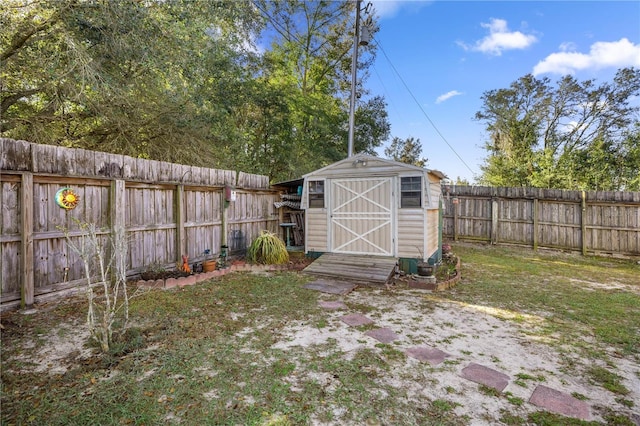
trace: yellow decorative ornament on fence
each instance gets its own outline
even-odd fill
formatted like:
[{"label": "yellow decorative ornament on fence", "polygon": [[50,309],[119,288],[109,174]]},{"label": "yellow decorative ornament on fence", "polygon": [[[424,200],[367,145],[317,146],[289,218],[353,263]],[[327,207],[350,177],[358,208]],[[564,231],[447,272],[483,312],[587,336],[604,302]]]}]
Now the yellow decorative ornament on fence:
[{"label": "yellow decorative ornament on fence", "polygon": [[67,210],[72,209],[76,207],[80,199],[79,196],[70,188],[66,187],[57,191],[55,196],[55,200],[58,205],[63,208]]}]

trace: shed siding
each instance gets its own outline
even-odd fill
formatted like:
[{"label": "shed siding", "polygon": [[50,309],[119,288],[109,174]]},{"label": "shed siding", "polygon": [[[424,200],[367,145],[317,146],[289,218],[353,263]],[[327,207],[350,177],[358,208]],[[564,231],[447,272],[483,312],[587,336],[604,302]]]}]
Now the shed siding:
[{"label": "shed siding", "polygon": [[327,215],[327,209],[306,209],[306,252],[328,252],[328,238]]},{"label": "shed siding", "polygon": [[426,228],[425,255],[426,259],[434,253],[439,249],[438,242],[438,232],[439,214],[439,210],[435,209],[427,211],[425,226]]},{"label": "shed siding", "polygon": [[431,204],[426,207],[429,209],[434,209],[439,210],[439,200],[441,196],[441,182],[439,178],[431,173],[427,173],[429,184],[430,198]]},{"label": "shed siding", "polygon": [[423,256],[428,257],[429,254],[425,253],[423,248],[425,235],[424,231],[425,219],[425,212],[421,209],[398,209],[397,221],[398,239],[398,256],[409,258],[420,258],[420,252],[423,252]]},{"label": "shed siding", "polygon": [[[406,258],[428,258],[438,251],[438,224],[442,174],[437,171],[428,171],[419,167],[365,155],[359,154],[305,175],[302,204],[306,211],[306,252],[337,252],[393,255]],[[401,177],[423,176],[422,208],[400,208],[401,192]],[[326,209],[309,209],[307,204],[309,180],[325,180]],[[386,182],[388,177],[393,191],[374,190],[376,183]]]}]

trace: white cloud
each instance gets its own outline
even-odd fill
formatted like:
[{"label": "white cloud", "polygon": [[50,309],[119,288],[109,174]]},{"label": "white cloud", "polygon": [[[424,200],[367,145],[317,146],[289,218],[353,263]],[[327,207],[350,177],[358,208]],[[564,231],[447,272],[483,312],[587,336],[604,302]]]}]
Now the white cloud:
[{"label": "white cloud", "polygon": [[576,47],[575,43],[571,42],[563,42],[559,47],[560,51],[564,52],[568,52],[576,50],[577,47]]},{"label": "white cloud", "polygon": [[537,75],[545,73],[555,73],[563,75],[569,74],[573,74],[577,71],[591,68],[595,69],[613,67],[619,68],[631,66],[640,67],[640,45],[636,45],[625,38],[623,38],[618,41],[612,42],[597,42],[591,45],[589,53],[583,53],[573,52],[565,50],[568,44],[564,43],[560,48],[560,52],[550,54],[543,60],[536,64],[533,70],[533,74]]},{"label": "white cloud", "polygon": [[[371,0],[377,16],[381,19],[394,17],[400,9],[410,9],[411,11],[415,11],[432,3],[432,1],[408,1],[404,0],[400,1],[396,0]],[[367,1],[363,1],[363,6],[366,6]]]},{"label": "white cloud", "polygon": [[377,15],[381,18],[390,17],[394,16],[398,10],[401,6],[402,2],[396,1],[389,1],[379,0],[377,1],[372,1]]},{"label": "white cloud", "polygon": [[528,35],[518,31],[509,31],[506,20],[492,18],[489,23],[481,23],[481,26],[489,30],[489,34],[474,44],[470,46],[463,43],[458,43],[467,50],[477,51],[497,56],[501,55],[504,50],[524,49],[537,42],[537,38],[533,35]]},{"label": "white cloud", "polygon": [[463,93],[456,90],[453,90],[439,96],[436,100],[436,104],[442,103],[443,102],[455,96],[458,96],[463,94]]}]

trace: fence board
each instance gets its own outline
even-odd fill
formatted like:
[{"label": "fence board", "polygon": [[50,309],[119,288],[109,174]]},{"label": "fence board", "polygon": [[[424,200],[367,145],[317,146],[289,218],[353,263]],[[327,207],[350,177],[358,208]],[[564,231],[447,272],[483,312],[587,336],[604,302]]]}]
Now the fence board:
[{"label": "fence board", "polygon": [[[263,229],[278,230],[276,210],[272,203],[277,200],[277,193],[268,189],[268,177],[248,174],[236,181],[236,171],[211,169],[136,158],[115,154],[32,144],[28,142],[0,139],[2,149],[0,153],[2,208],[0,212],[0,241],[2,245],[1,286],[2,307],[13,306],[20,301],[25,266],[21,262],[23,202],[21,180],[26,174],[33,173],[28,189],[32,195],[28,204],[34,212],[29,238],[33,255],[28,266],[33,273],[33,277],[26,276],[36,297],[49,297],[49,293],[82,285],[84,278],[83,266],[79,258],[67,245],[63,230],[67,229],[73,242],[81,239],[80,223],[95,223],[100,230],[100,239],[106,243],[115,222],[123,222],[128,243],[128,274],[134,274],[154,265],[173,266],[183,251],[193,260],[202,259],[205,248],[218,255],[222,242],[222,192],[225,185],[237,186],[239,192],[238,201],[229,204],[228,239],[231,250],[242,250]],[[64,210],[55,203],[55,192],[66,186],[73,188],[81,200],[74,210]],[[109,186],[117,179],[122,179],[122,198],[118,201]]]},{"label": "fence board", "polygon": [[502,219],[499,223],[498,236],[498,241],[503,242],[515,243],[523,241],[533,245],[533,200],[527,200],[521,201],[510,199],[499,199],[499,210],[498,217]]},{"label": "fence board", "polygon": [[[583,211],[581,191],[529,188],[506,188],[451,186],[443,186],[443,233],[445,237],[454,239],[491,241],[492,229],[491,198],[499,200],[497,241],[507,243],[539,247],[559,248],[601,254],[615,254],[629,256],[640,256],[640,192],[586,191]],[[454,198],[458,201],[457,205],[453,203]]]},{"label": "fence board", "polygon": [[1,235],[19,235],[20,231],[19,199],[20,195],[20,182],[4,181],[1,182],[2,202],[2,207],[0,210],[0,215],[1,219],[0,223],[1,229]]},{"label": "fence board", "polygon": [[7,176],[2,175],[1,187],[2,201],[0,212],[0,222],[2,239],[0,242],[0,261],[2,262],[0,266],[0,280],[2,283],[1,294],[4,301],[8,296],[16,299],[20,299],[21,261],[21,221],[22,211],[20,207],[21,187],[21,182],[14,180],[7,180]]}]

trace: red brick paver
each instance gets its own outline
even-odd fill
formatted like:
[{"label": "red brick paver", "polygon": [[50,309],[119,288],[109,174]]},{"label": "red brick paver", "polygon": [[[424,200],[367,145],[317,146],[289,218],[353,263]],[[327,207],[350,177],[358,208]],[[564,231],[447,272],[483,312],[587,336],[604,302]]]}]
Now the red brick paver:
[{"label": "red brick paver", "polygon": [[451,355],[445,352],[435,348],[424,346],[426,347],[416,347],[407,349],[405,352],[408,356],[415,358],[422,362],[427,362],[431,365],[436,365],[442,363],[445,359]]},{"label": "red brick paver", "polygon": [[342,321],[348,325],[353,327],[354,326],[358,326],[365,325],[373,323],[373,320],[363,315],[359,314],[349,314],[342,317],[341,318]]},{"label": "red brick paver", "polygon": [[510,377],[507,375],[491,368],[474,363],[471,363],[462,370],[461,377],[466,379],[495,389],[501,393],[509,383]]},{"label": "red brick paver", "polygon": [[319,304],[320,307],[325,309],[328,310],[333,310],[346,309],[347,307],[345,303],[338,301],[320,301]]},{"label": "red brick paver", "polygon": [[579,400],[568,394],[548,387],[543,385],[538,385],[529,400],[529,402],[546,410],[559,414],[586,420],[590,420],[590,413],[589,406],[586,402]]},{"label": "red brick paver", "polygon": [[383,343],[390,343],[398,339],[400,337],[394,332],[388,328],[378,328],[380,329],[370,330],[365,333],[366,335],[375,339]]}]

